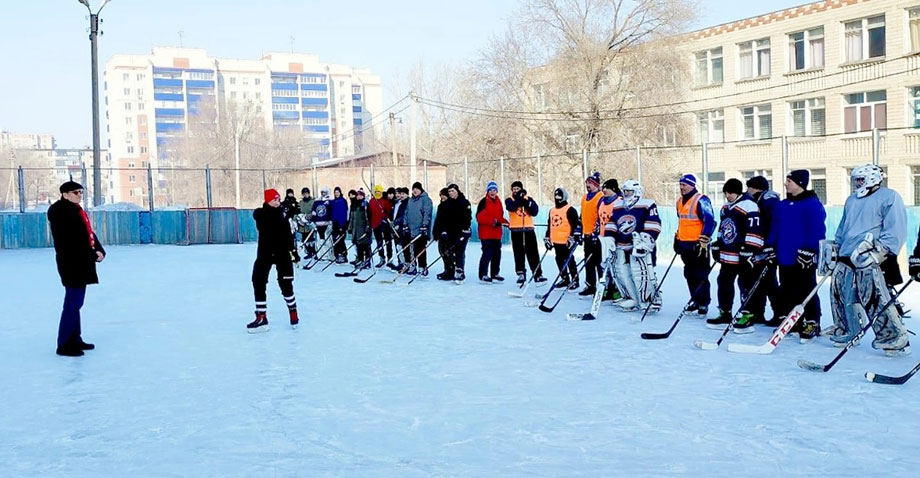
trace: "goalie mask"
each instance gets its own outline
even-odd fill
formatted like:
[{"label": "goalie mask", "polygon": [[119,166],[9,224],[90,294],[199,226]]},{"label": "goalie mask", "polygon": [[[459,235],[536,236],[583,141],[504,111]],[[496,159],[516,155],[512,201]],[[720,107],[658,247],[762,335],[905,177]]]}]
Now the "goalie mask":
[{"label": "goalie mask", "polygon": [[644,189],[637,180],[626,180],[621,187],[625,204],[628,209],[635,205],[644,194]]},{"label": "goalie mask", "polygon": [[859,199],[864,197],[875,187],[881,185],[883,178],[883,172],[881,168],[870,164],[854,168],[851,174],[851,178],[855,193]]}]

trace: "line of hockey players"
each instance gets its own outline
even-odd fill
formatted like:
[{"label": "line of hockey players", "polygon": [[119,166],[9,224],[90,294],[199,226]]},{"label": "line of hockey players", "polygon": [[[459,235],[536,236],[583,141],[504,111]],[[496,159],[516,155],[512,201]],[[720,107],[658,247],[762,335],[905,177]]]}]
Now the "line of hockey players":
[{"label": "line of hockey players", "polygon": [[[762,175],[747,180],[729,179],[723,186],[724,202],[717,221],[709,198],[698,191],[695,176],[688,174],[679,179],[680,196],[676,205],[678,224],[673,246],[684,265],[684,276],[691,299],[681,314],[695,314],[713,328],[731,327],[736,334],[752,333],[755,323],[775,327],[817,287],[817,275],[831,275],[831,327],[820,330],[821,305],[817,295],[805,304],[805,314],[793,329],[805,343],[823,334],[842,347],[858,333],[867,317],[880,316],[872,323],[876,338],[872,345],[890,355],[909,354],[909,342],[900,307],[881,308],[888,303],[894,286],[902,282],[896,257],[907,241],[906,209],[898,193],[883,186],[883,171],[875,165],[865,165],[852,170],[854,192],[846,201],[843,216],[832,240],[825,240],[825,210],[814,191],[808,189],[809,171],[793,170],[785,179],[785,200],[772,190]],[[473,215],[471,205],[455,183],[442,190],[434,222],[431,201],[419,182],[411,188],[374,188],[373,198],[366,200],[364,190],[350,191],[348,204],[339,187],[315,200],[304,187],[299,203],[290,189],[278,208],[276,228],[286,229],[269,259],[263,253],[263,235],[274,238],[260,223],[260,209],[254,213],[259,231],[259,255],[253,273],[257,310],[251,329],[267,325],[264,315],[265,263],[280,265],[280,277],[294,277],[292,264],[300,261],[297,244],[301,244],[307,267],[321,259],[347,263],[346,235],[350,234],[357,255],[353,263],[358,270],[372,267],[372,251],[380,257],[374,268],[387,266],[407,275],[428,275],[427,244],[435,239],[445,269],[436,278],[461,282],[465,279],[465,252],[475,218],[482,250],[477,277],[484,283],[503,282],[500,272],[502,228],[510,229],[518,285],[526,283],[528,266],[534,283],[544,283],[534,221],[540,209],[519,181],[514,181],[510,196],[501,201],[496,182],[490,182]],[[661,223],[657,206],[638,181],[601,180],[598,172],[587,178],[579,215],[563,188],[556,189],[543,242],[548,252],[553,251],[560,273],[553,287],[575,291],[580,288],[578,269],[572,258],[578,245],[584,250],[585,287],[577,294],[584,297],[601,296],[623,311],[661,309],[661,300],[655,269]],[[711,290],[708,276],[717,263],[720,267],[717,280],[717,311],[710,315]],[[909,276],[920,281],[920,243],[909,260]],[[291,324],[297,324],[292,286],[282,282],[282,291],[291,309]],[[736,283],[744,308],[733,315]],[[764,315],[768,299],[774,315],[768,321]],[[265,209],[272,206],[267,191]],[[299,237],[295,242],[290,223]]]}]

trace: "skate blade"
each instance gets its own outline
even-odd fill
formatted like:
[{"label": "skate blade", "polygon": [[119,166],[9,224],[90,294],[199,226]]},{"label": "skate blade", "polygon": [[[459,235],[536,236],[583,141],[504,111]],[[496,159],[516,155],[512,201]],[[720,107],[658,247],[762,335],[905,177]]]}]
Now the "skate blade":
[{"label": "skate blade", "polygon": [[750,334],[754,332],[754,327],[750,327],[741,329],[737,328],[732,328],[732,332],[736,334],[741,335]]},{"label": "skate blade", "polygon": [[729,324],[712,324],[706,323],[706,328],[714,330],[719,330],[724,329],[724,327]]},{"label": "skate blade", "polygon": [[262,326],[254,328],[247,328],[248,333],[253,334],[268,332],[269,330],[269,325],[264,325],[266,326]]},{"label": "skate blade", "polygon": [[907,356],[911,354],[910,346],[907,346],[902,349],[894,350],[885,350],[884,352],[886,357],[893,358],[902,357]]}]

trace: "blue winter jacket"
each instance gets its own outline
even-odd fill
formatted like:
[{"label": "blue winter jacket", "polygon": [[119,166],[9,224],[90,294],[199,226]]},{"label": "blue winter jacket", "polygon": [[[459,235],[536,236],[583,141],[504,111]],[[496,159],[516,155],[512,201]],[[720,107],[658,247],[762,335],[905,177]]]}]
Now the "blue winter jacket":
[{"label": "blue winter jacket", "polygon": [[776,204],[773,213],[773,220],[767,244],[775,248],[777,256],[777,263],[781,266],[791,266],[796,264],[798,250],[803,249],[817,254],[819,250],[819,242],[825,238],[826,232],[825,220],[826,213],[824,208],[814,191],[806,191],[795,197],[790,196]]},{"label": "blue winter jacket", "polygon": [[343,228],[348,224],[348,205],[347,201],[344,197],[340,197],[332,200],[332,223]]}]

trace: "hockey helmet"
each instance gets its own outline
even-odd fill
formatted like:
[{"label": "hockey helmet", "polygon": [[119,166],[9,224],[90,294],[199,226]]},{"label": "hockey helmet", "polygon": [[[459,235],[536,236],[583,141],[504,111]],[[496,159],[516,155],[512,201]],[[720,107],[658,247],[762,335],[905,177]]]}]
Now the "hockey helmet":
[{"label": "hockey helmet", "polygon": [[644,189],[639,181],[630,179],[624,182],[620,189],[623,191],[624,202],[625,200],[627,207],[631,207],[643,197]]},{"label": "hockey helmet", "polygon": [[858,198],[865,197],[872,188],[881,184],[884,176],[883,170],[879,166],[868,164],[853,169],[851,173],[851,179],[854,187],[854,191]]}]

